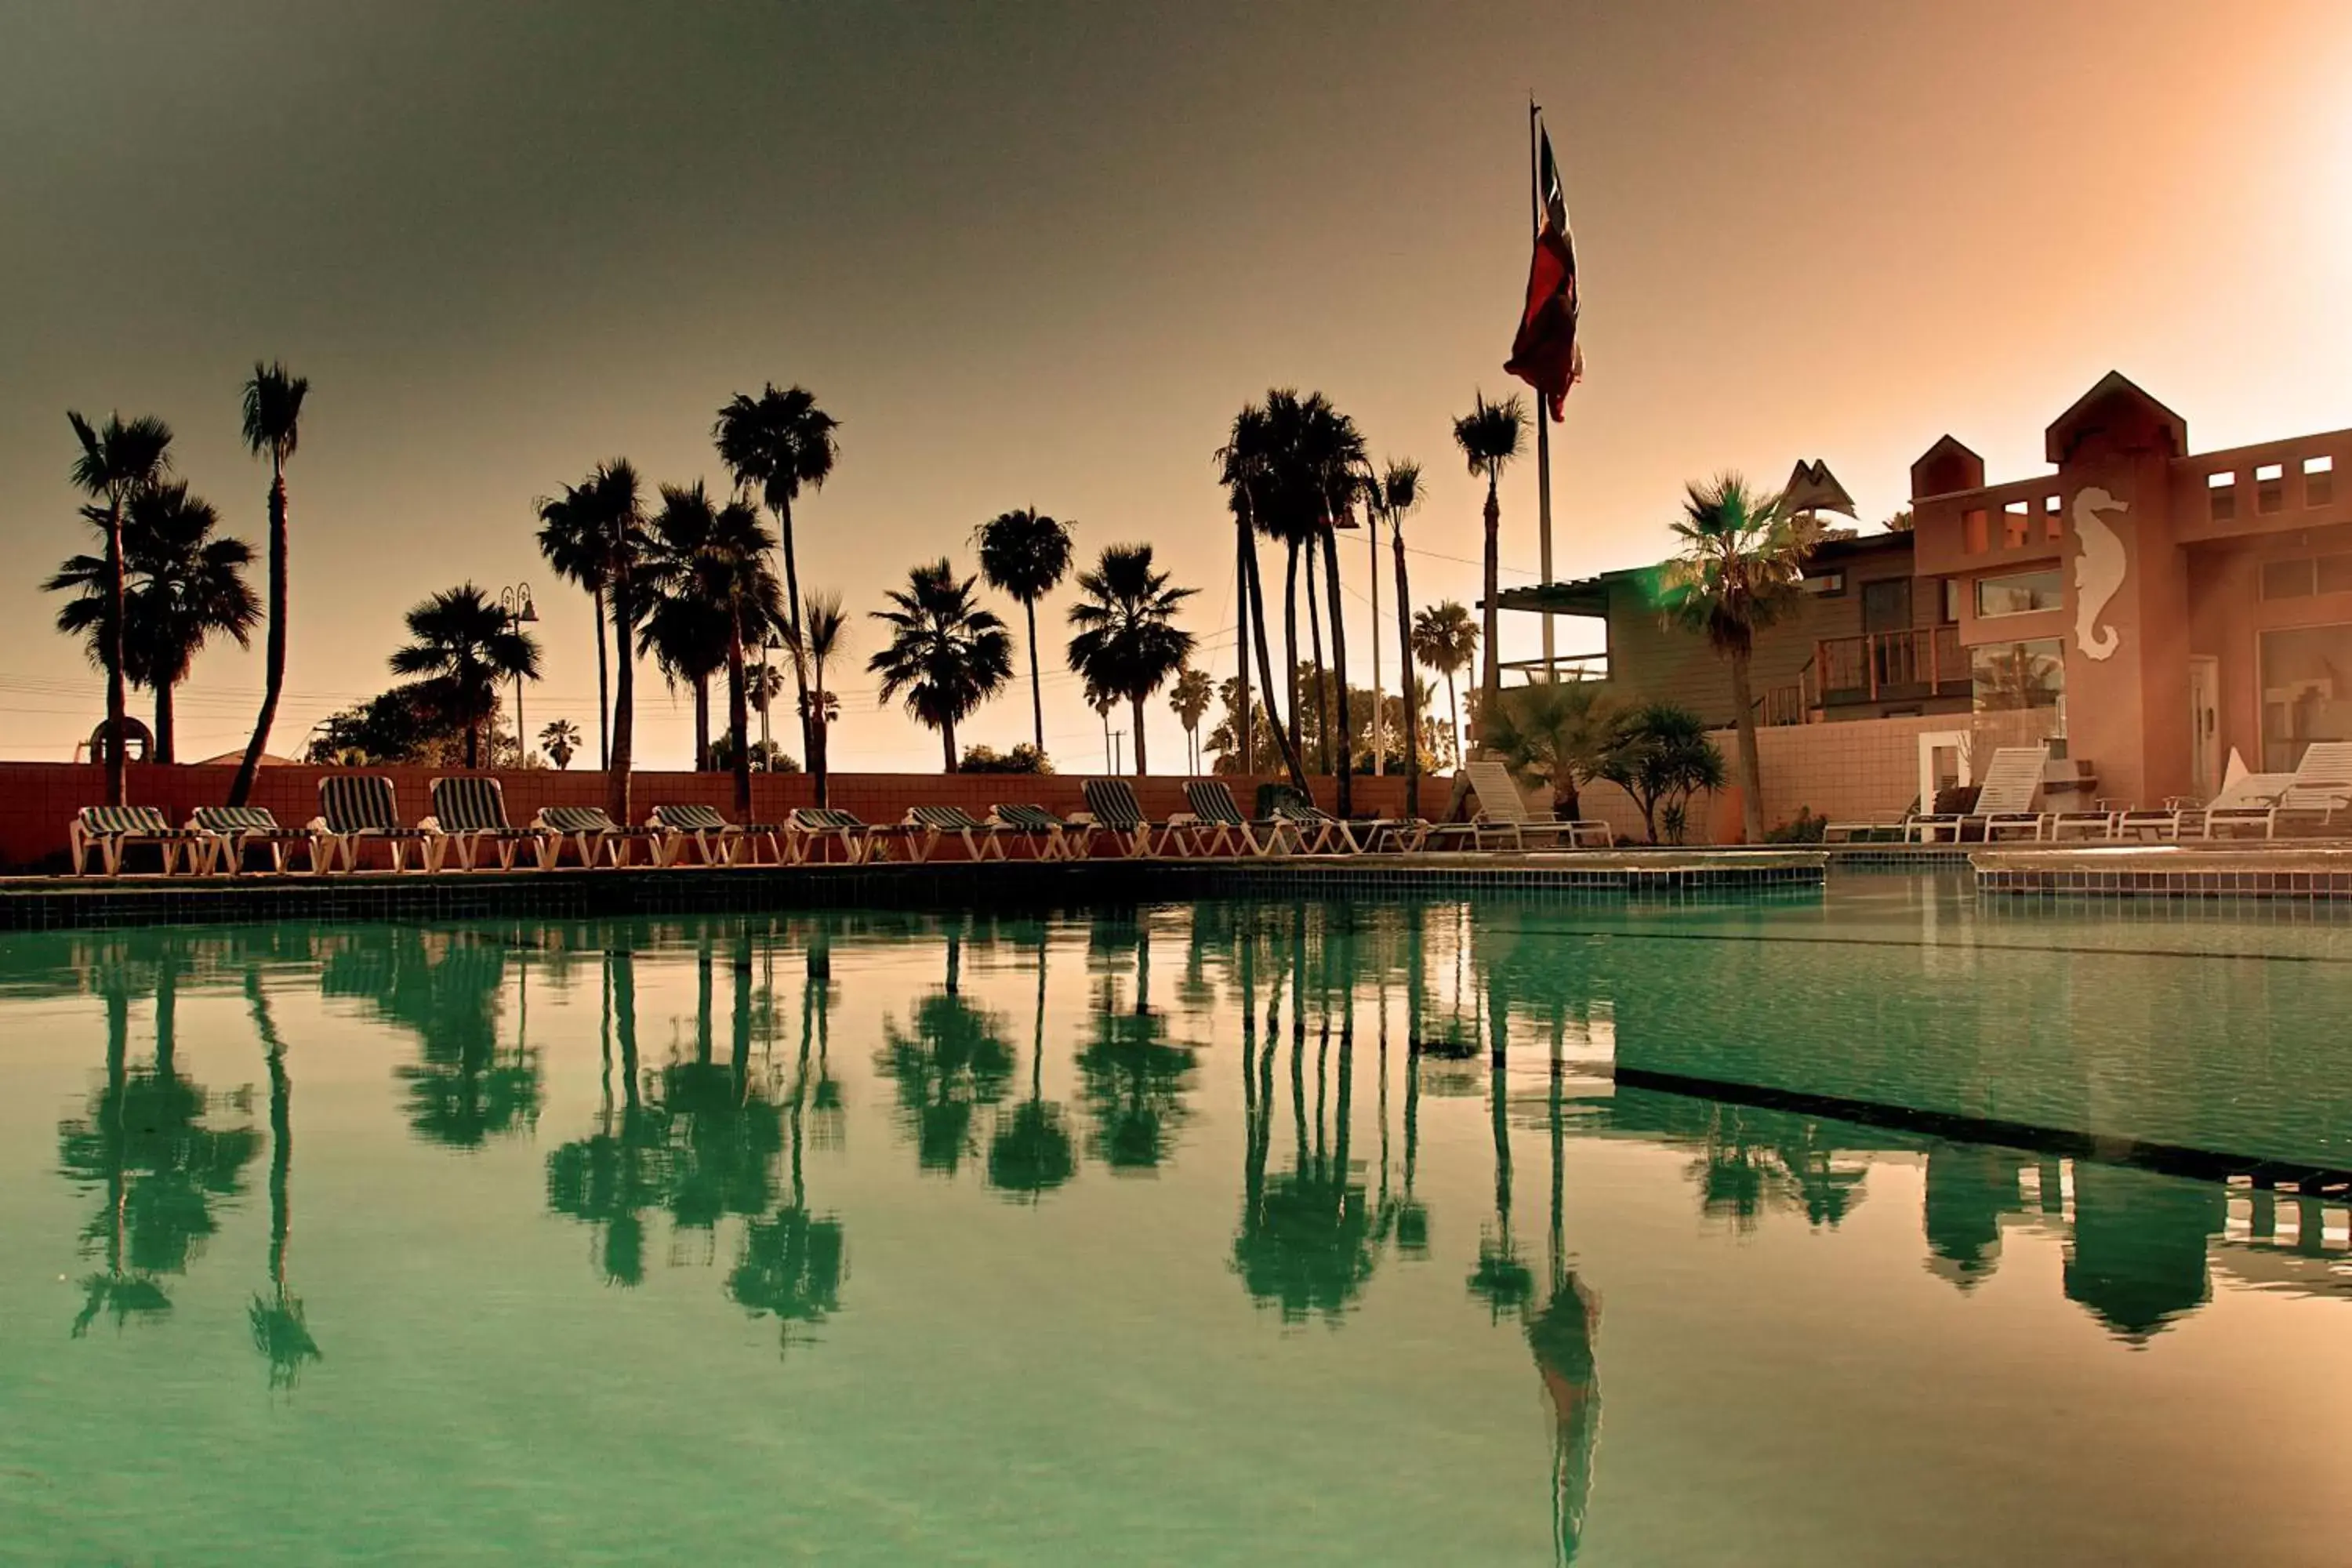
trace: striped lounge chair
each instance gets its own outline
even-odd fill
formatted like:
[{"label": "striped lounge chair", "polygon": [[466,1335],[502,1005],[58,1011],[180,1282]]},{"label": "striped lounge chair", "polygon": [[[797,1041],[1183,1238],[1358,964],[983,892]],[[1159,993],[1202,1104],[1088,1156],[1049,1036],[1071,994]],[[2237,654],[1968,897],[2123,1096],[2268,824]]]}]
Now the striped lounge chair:
[{"label": "striped lounge chair", "polygon": [[821,847],[837,841],[848,864],[860,864],[888,858],[888,843],[895,839],[912,841],[922,830],[905,822],[870,825],[841,807],[794,807],[788,822],[787,857],[791,864],[805,864],[814,850],[821,863],[828,853]]},{"label": "striped lounge chair", "polygon": [[551,805],[541,808],[531,826],[546,836],[538,847],[541,868],[551,870],[559,864],[565,844],[572,846],[578,864],[585,869],[604,863],[619,868],[629,864],[632,846],[640,840],[649,842],[649,851],[658,857],[659,830],[652,827],[626,827],[615,822],[601,806]]},{"label": "striped lounge chair", "polygon": [[[1143,813],[1129,781],[1119,778],[1098,778],[1084,781],[1083,793],[1088,809],[1082,819],[1095,830],[1107,836],[1119,853],[1131,858],[1149,856],[1171,847],[1171,836],[1150,822]],[[1155,846],[1154,831],[1160,832],[1160,841]],[[1180,842],[1172,846],[1181,850],[1187,847]]]},{"label": "striped lounge chair", "polygon": [[493,776],[468,774],[434,779],[430,785],[433,812],[419,826],[456,848],[461,868],[473,871],[485,846],[491,849],[500,870],[512,870],[519,850],[529,845],[543,868],[547,863],[549,834],[536,827],[516,828],[507,816],[500,782]]},{"label": "striped lounge chair", "polygon": [[1091,850],[1092,828],[1068,823],[1042,806],[1032,804],[999,804],[991,808],[987,821],[1010,834],[1025,837],[1035,859],[1082,859]]},{"label": "striped lounge chair", "polygon": [[123,853],[133,847],[152,846],[160,851],[163,873],[171,876],[184,861],[192,875],[209,867],[209,842],[191,829],[173,829],[161,808],[145,805],[93,805],[81,807],[68,829],[74,875],[86,875],[89,853],[95,848],[106,877],[121,876]]},{"label": "striped lounge chair", "polygon": [[653,846],[657,867],[676,866],[688,845],[693,845],[705,867],[723,863],[730,865],[756,862],[759,847],[764,842],[772,863],[783,864],[786,826],[772,824],[735,824],[726,819],[716,808],[700,804],[676,803],[656,806],[647,825],[660,832]]},{"label": "striped lounge chair", "polygon": [[371,841],[384,843],[394,872],[404,870],[408,849],[415,848],[420,868],[430,873],[440,869],[445,846],[443,840],[421,827],[403,826],[392,779],[380,775],[332,774],[320,778],[319,788],[320,814],[310,826],[312,832],[322,836],[326,857],[321,868],[331,871],[339,857],[345,874],[356,870],[362,846]]},{"label": "striped lounge chair", "polygon": [[1169,831],[1190,837],[1192,852],[1202,855],[1245,853],[1257,858],[1296,850],[1298,839],[1296,826],[1279,818],[1255,824],[1244,816],[1228,785],[1220,780],[1189,782],[1184,788],[1190,813],[1183,818],[1171,818]]},{"label": "striped lounge chair", "polygon": [[1325,811],[1294,788],[1282,785],[1276,790],[1272,808],[1275,817],[1295,831],[1302,853],[1363,853],[1373,849],[1410,853],[1422,847],[1433,831],[1433,825],[1418,818],[1350,820]]},{"label": "striped lounge chair", "polygon": [[971,860],[1005,859],[1004,838],[1019,833],[974,816],[958,805],[918,805],[909,808],[904,824],[917,831],[908,837],[910,857],[917,863],[926,862],[943,839],[952,837],[961,841]]},{"label": "striped lounge chair", "polygon": [[290,847],[307,848],[310,871],[315,874],[331,859],[323,833],[313,827],[289,828],[279,824],[272,812],[262,806],[197,806],[187,826],[204,838],[210,868],[225,868],[233,874],[241,872],[248,851],[257,847],[267,849],[273,872],[286,871],[286,850]]}]

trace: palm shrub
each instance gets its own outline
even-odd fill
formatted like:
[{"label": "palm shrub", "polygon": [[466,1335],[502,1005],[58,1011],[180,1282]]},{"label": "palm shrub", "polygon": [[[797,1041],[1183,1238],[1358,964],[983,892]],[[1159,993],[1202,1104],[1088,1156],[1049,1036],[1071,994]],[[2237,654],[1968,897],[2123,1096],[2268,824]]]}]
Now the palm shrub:
[{"label": "palm shrub", "polygon": [[1659,844],[1663,830],[1667,842],[1682,843],[1687,827],[1687,802],[1694,793],[1721,789],[1725,777],[1723,761],[1700,719],[1687,710],[1668,702],[1652,702],[1637,709],[1622,719],[1598,774],[1625,790],[1643,815],[1648,843]]},{"label": "palm shrub", "polygon": [[1479,627],[1465,606],[1452,599],[1424,608],[1413,616],[1407,644],[1414,658],[1444,678],[1457,761],[1465,753],[1465,740],[1463,732],[1457,677],[1474,662],[1480,641]]},{"label": "palm shrub", "polygon": [[912,568],[907,586],[888,593],[891,608],[870,614],[891,629],[887,645],[868,658],[868,670],[882,677],[881,700],[901,698],[908,713],[940,733],[945,773],[957,771],[956,727],[1012,679],[1011,638],[999,616],[973,603],[976,577],[959,578],[946,558]]},{"label": "palm shrub", "polygon": [[1486,742],[1516,776],[1545,784],[1551,793],[1554,813],[1565,821],[1580,819],[1580,786],[1603,774],[1623,741],[1614,707],[1592,683],[1546,681],[1503,691],[1487,729]]},{"label": "palm shrub", "polygon": [[517,678],[537,679],[540,670],[540,650],[535,638],[515,627],[501,606],[469,581],[436,595],[407,611],[405,619],[412,641],[391,656],[390,666],[394,674],[424,679],[444,717],[465,731],[465,767],[480,766],[480,733],[496,711],[499,684]]},{"label": "palm shrub", "polygon": [[1126,700],[1131,705],[1135,731],[1135,772],[1139,777],[1147,771],[1145,701],[1181,668],[1195,645],[1194,637],[1173,624],[1182,602],[1198,590],[1170,586],[1170,573],[1155,570],[1150,544],[1106,546],[1095,569],[1081,574],[1077,580],[1084,597],[1067,612],[1069,624],[1077,630],[1066,647],[1068,664],[1092,691]]}]

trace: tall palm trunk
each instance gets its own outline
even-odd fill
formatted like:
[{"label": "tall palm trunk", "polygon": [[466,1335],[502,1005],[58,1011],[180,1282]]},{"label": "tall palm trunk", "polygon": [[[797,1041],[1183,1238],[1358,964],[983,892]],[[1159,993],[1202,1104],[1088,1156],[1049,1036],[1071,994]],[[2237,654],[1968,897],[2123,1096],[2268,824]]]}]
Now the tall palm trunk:
[{"label": "tall palm trunk", "polygon": [[[1303,756],[1297,618],[1299,542],[1292,539],[1286,543],[1286,559],[1285,597],[1286,682],[1288,709],[1286,720],[1288,747],[1295,773],[1304,771],[1295,759]],[[1297,781],[1304,789],[1303,777]]]},{"label": "tall palm trunk", "polygon": [[825,680],[822,660],[812,660],[817,701],[816,707],[809,710],[803,720],[803,735],[807,749],[806,758],[813,779],[815,804],[822,808],[829,804],[829,719],[823,710]]},{"label": "tall palm trunk", "polygon": [[478,720],[468,721],[466,731],[465,766],[469,771],[478,769],[480,723]]},{"label": "tall palm trunk", "polygon": [[955,732],[953,724],[951,721],[942,722],[940,729],[943,750],[944,772],[952,774],[958,771],[958,754],[955,742]]},{"label": "tall palm trunk", "polygon": [[748,742],[748,695],[745,679],[745,654],[740,620],[730,629],[729,654],[729,725],[734,778],[734,800],[739,820],[750,821],[751,814],[751,759]]},{"label": "tall palm trunk", "polygon": [[109,620],[106,636],[108,743],[105,750],[106,783],[109,803],[119,806],[127,803],[127,770],[126,752],[127,705],[125,683],[126,626],[126,584],[121,534],[122,502],[118,495],[109,505],[107,558]]},{"label": "tall palm trunk", "polygon": [[[1272,713],[1276,686],[1272,675],[1262,583],[1253,535],[1245,557],[1249,602],[1247,618],[1252,625],[1264,694],[1263,701]],[[1278,721],[1270,725],[1292,784],[1304,791],[1307,780],[1294,739]],[[1242,716],[1245,732],[1252,724],[1252,716],[1244,704]]]},{"label": "tall palm trunk", "polygon": [[1135,741],[1135,759],[1134,773],[1139,779],[1147,773],[1145,731],[1145,703],[1142,697],[1137,696],[1130,699],[1133,719]]},{"label": "tall palm trunk", "polygon": [[[790,501],[786,500],[775,506],[779,525],[780,548],[785,569],[787,594],[794,647],[804,647],[803,603],[798,584],[795,544]],[[804,758],[814,750],[811,739],[814,722],[809,704],[808,673],[802,659],[796,655],[793,665]]]},{"label": "tall palm trunk", "polygon": [[1501,685],[1497,641],[1498,625],[1499,533],[1499,507],[1496,469],[1489,466],[1489,487],[1484,512],[1483,584],[1483,617],[1482,629],[1486,656],[1481,691],[1482,725],[1492,723],[1498,702]]},{"label": "tall palm trunk", "polygon": [[158,763],[170,764],[176,763],[174,692],[176,682],[158,673],[153,689],[154,737],[153,758]]},{"label": "tall palm trunk", "polygon": [[1456,761],[1457,770],[1466,749],[1465,737],[1463,733],[1455,671],[1450,668],[1444,672],[1448,689],[1452,729],[1456,743]]},{"label": "tall palm trunk", "polygon": [[604,586],[600,584],[592,590],[596,635],[599,706],[598,729],[600,770],[609,769],[611,758],[611,740],[610,731],[611,700],[609,682],[606,597]]},{"label": "tall palm trunk", "polygon": [[269,526],[269,616],[265,648],[265,689],[261,708],[250,740],[229,793],[227,805],[246,805],[255,784],[260,760],[269,739],[283,687],[287,658],[288,619],[290,592],[287,494],[280,458],[273,452],[273,478],[268,500]]},{"label": "tall palm trunk", "polygon": [[1251,637],[1250,591],[1253,535],[1245,509],[1236,519],[1237,684],[1239,721],[1237,738],[1239,771],[1245,777],[1254,771],[1254,729],[1250,678]]},{"label": "tall palm trunk", "polygon": [[1306,579],[1312,692],[1317,720],[1316,746],[1318,771],[1328,774],[1333,771],[1330,713],[1316,572],[1316,537],[1310,534],[1301,549]]},{"label": "tall palm trunk", "polygon": [[1748,651],[1736,649],[1729,659],[1733,692],[1742,804],[1744,841],[1751,845],[1763,844],[1765,832],[1761,800],[1760,763],[1753,709]]},{"label": "tall palm trunk", "polygon": [[1323,523],[1322,552],[1328,586],[1337,728],[1337,776],[1335,810],[1342,818],[1352,815],[1352,763],[1350,747],[1348,667],[1340,578],[1333,524],[1328,520]]},{"label": "tall palm trunk", "polygon": [[1419,716],[1411,629],[1410,602],[1406,556],[1401,527],[1392,524],[1394,542],[1395,596],[1401,668],[1401,696],[1406,780],[1406,816],[1419,816]]},{"label": "tall palm trunk", "polygon": [[1032,675],[1034,745],[1041,757],[1045,752],[1042,702],[1042,681],[1034,597],[1022,599],[1025,618]]},{"label": "tall palm trunk", "polygon": [[693,711],[695,736],[695,752],[690,771],[700,772],[710,768],[709,704],[709,676],[705,672],[693,677]]},{"label": "tall palm trunk", "polygon": [[618,658],[615,675],[612,742],[607,777],[607,811],[618,824],[634,821],[630,809],[634,738],[634,659],[629,640],[633,618],[631,573],[625,566],[615,572],[611,584],[610,605]]}]

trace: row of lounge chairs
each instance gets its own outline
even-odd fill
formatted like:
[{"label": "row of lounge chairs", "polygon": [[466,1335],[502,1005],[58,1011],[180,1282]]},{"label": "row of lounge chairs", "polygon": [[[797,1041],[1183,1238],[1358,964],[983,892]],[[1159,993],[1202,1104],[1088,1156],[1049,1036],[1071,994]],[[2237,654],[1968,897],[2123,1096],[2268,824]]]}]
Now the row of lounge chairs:
[{"label": "row of lounge chairs", "polygon": [[374,845],[394,870],[558,868],[568,856],[578,868],[628,867],[641,847],[653,867],[866,863],[898,855],[920,864],[952,841],[972,860],[1004,860],[1015,850],[1037,860],[1088,858],[1099,845],[1118,856],[1262,857],[1403,852],[1457,846],[1478,849],[1611,846],[1610,829],[1599,822],[1561,822],[1532,815],[1499,763],[1471,763],[1482,809],[1475,821],[1438,826],[1419,819],[1348,820],[1330,815],[1291,792],[1277,792],[1264,817],[1246,817],[1222,780],[1187,784],[1187,811],[1152,822],[1124,779],[1086,781],[1087,811],[1064,819],[1038,805],[997,805],[982,818],[955,805],[916,805],[898,823],[870,824],[840,808],[798,807],[779,824],[733,823],[708,805],[658,805],[642,826],[617,823],[599,806],[547,806],[520,827],[509,820],[499,779],[477,774],[433,780],[431,814],[410,826],[400,814],[394,781],[378,775],[332,774],[320,781],[320,816],[303,826],[284,826],[265,807],[201,806],[178,828],[155,806],[85,806],[68,828],[73,870],[120,875],[128,850],[158,849],[165,875],[241,871],[261,856],[274,872],[289,870],[289,855],[305,855],[311,873],[354,872]]},{"label": "row of lounge chairs", "polygon": [[2259,830],[2267,838],[2305,826],[2333,827],[2340,815],[2352,818],[2352,742],[2322,742],[2310,744],[2294,773],[2241,773],[2210,802],[2173,799],[2158,808],[2098,806],[2080,809],[2048,809],[2038,803],[2047,758],[2044,747],[2002,747],[1993,753],[1974,805],[1966,813],[1915,813],[1895,823],[1832,822],[1823,832],[1827,842],[1862,842],[1892,836],[1917,845],[1979,839],[1990,844],[2020,838],[2034,842],[2214,839]]}]

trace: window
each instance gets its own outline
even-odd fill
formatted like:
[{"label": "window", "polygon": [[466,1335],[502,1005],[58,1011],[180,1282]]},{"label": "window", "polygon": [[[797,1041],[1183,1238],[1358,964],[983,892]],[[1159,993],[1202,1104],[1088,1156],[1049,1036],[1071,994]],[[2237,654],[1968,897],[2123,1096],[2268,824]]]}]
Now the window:
[{"label": "window", "polygon": [[1911,580],[1906,577],[1869,582],[1861,584],[1863,627],[1865,633],[1893,632],[1910,629],[1912,622],[1911,605]]},{"label": "window", "polygon": [[2063,535],[2063,519],[2061,497],[2053,494],[2045,498],[2043,504],[2045,538],[2051,542],[2060,541]]},{"label": "window", "polygon": [[1985,553],[1990,548],[1989,525],[1989,513],[1983,509],[1971,509],[1965,512],[1963,518],[1963,552],[1973,555]]},{"label": "window", "polygon": [[2003,546],[2007,549],[2021,549],[2030,538],[2030,505],[2022,500],[2005,503],[2003,510]]},{"label": "window", "polygon": [[1977,616],[1986,618],[2062,609],[2063,605],[2063,575],[2055,569],[1978,579],[1975,587]]},{"label": "window", "polygon": [[1845,574],[1842,572],[1807,573],[1801,580],[1801,592],[1816,596],[1842,596],[1845,591]]},{"label": "window", "polygon": [[2316,741],[2352,740],[2352,626],[2332,626],[2263,632],[2261,638],[2263,772],[2288,772],[2298,766],[2306,745]]},{"label": "window", "polygon": [[1978,712],[2056,707],[2062,700],[2063,689],[2063,644],[2056,638],[1975,647],[1970,649],[1973,706]]},{"label": "window", "polygon": [[2282,510],[2284,506],[2284,465],[2273,463],[2257,467],[2255,470],[2256,490],[2256,509],[2259,513],[2273,513]]},{"label": "window", "polygon": [[2236,514],[2235,472],[2222,472],[2208,475],[2210,518],[2215,521],[2231,521]]},{"label": "window", "polygon": [[2305,486],[2305,504],[2310,507],[2325,506],[2332,500],[2332,457],[2324,456],[2305,459],[2302,466]]},{"label": "window", "polygon": [[1960,619],[1963,599],[1961,580],[1947,577],[1941,581],[1941,593],[1940,597],[1943,625],[1957,625]]}]

